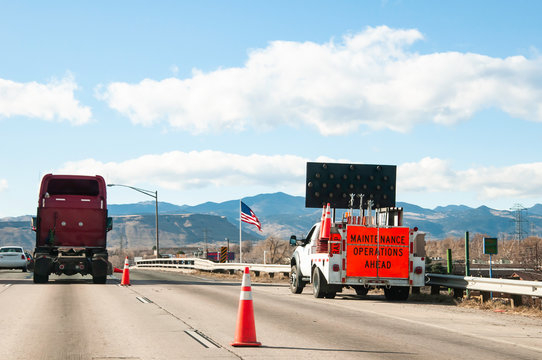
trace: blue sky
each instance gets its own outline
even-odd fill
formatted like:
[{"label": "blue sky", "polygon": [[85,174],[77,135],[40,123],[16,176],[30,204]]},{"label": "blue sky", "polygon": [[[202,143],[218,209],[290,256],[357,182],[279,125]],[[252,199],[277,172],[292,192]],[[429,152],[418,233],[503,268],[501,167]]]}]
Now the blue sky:
[{"label": "blue sky", "polygon": [[[528,207],[542,202],[542,73],[540,1],[385,1],[166,1],[22,2],[0,1],[0,150],[3,156],[0,171],[0,217],[34,214],[39,182],[44,173],[102,174],[109,183],[120,183],[158,191],[160,201],[183,204],[230,200],[262,193],[281,191],[304,196],[305,161],[333,161],[398,165],[397,199],[430,208],[451,203],[507,209],[518,203]],[[109,203],[127,203],[150,200],[143,195],[125,188],[109,188]]]}]

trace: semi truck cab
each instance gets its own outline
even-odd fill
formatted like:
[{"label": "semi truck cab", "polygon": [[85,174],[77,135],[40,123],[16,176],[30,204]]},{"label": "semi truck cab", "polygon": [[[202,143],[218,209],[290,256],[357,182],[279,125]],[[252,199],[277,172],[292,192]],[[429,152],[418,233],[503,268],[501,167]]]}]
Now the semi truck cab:
[{"label": "semi truck cab", "polygon": [[106,233],[112,229],[112,218],[108,217],[107,210],[106,185],[105,180],[100,176],[59,175],[47,174],[42,179],[39,193],[37,215],[32,220],[32,228],[36,233],[36,244],[34,252],[34,283],[47,283],[50,274],[80,275],[92,275],[93,283],[105,283],[107,275],[112,273],[112,267],[108,259]]}]

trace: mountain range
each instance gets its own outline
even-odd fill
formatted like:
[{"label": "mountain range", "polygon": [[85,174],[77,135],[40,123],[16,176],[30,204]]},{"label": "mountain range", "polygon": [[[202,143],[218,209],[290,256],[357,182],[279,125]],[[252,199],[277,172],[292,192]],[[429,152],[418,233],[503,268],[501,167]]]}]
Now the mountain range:
[{"label": "mountain range", "polygon": [[[194,206],[173,204],[165,202],[159,202],[159,231],[161,247],[178,247],[196,244],[223,242],[226,238],[235,243],[239,241],[239,221],[240,203],[238,199],[219,203],[207,202]],[[428,233],[427,239],[439,240],[450,236],[454,237],[463,236],[466,231],[485,234],[489,236],[510,237],[517,231],[516,212],[512,210],[496,210],[483,206],[476,208],[460,205],[452,205],[430,209],[407,203],[398,202],[396,206],[404,208],[404,225],[417,228]],[[321,209],[305,208],[305,197],[293,196],[280,192],[271,194],[262,194],[242,199],[259,218],[262,224],[262,233],[253,225],[242,223],[243,240],[261,240],[271,236],[287,239],[292,234],[299,236],[307,232],[312,225],[320,219]],[[155,241],[155,203],[151,201],[132,204],[108,205],[109,215],[114,217],[114,228],[109,234],[108,244],[112,247],[119,246],[122,240],[123,246],[134,247],[147,247]],[[30,229],[29,223],[31,215],[0,219],[0,245],[20,244],[29,249],[33,247],[34,234]],[[542,205],[538,204],[521,212],[522,220],[521,225],[525,235],[539,234],[542,229]]]}]

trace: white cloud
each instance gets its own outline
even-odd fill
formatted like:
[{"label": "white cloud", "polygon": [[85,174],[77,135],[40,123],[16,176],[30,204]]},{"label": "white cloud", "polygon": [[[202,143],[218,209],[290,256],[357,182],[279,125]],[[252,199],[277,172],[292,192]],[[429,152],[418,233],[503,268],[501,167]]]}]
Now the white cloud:
[{"label": "white cloud", "polygon": [[114,162],[103,163],[92,159],[67,163],[56,173],[85,174],[102,174],[111,183],[135,184],[146,183],[156,184],[166,189],[184,189],[213,187],[246,186],[261,185],[270,187],[297,184],[303,184],[306,159],[293,155],[241,155],[207,150],[202,152],[193,151],[188,153],[177,151],[156,155],[148,155],[118,163]]},{"label": "white cloud", "polygon": [[[309,159],[293,155],[242,155],[209,150],[203,151],[182,152],[176,151],[153,155],[147,155],[121,162],[111,162],[105,163],[91,159],[66,163],[54,173],[85,174],[102,174],[109,183],[118,183],[136,186],[148,184],[169,190],[184,190],[219,189],[227,193],[229,189],[241,187],[256,187],[270,191],[284,191],[297,195],[303,195],[304,189],[306,161],[327,162],[347,162],[349,161],[325,158]],[[478,199],[487,200],[506,198],[513,200],[520,198],[542,198],[542,163],[521,164],[503,167],[483,167],[460,170],[452,169],[450,163],[441,159],[428,157],[415,162],[398,165],[397,176],[397,195],[439,192],[461,195],[473,193]]]},{"label": "white cloud", "polygon": [[179,72],[179,69],[177,65],[171,65],[170,68],[170,70],[174,76],[177,76]]},{"label": "white cloud", "polygon": [[84,124],[91,120],[91,111],[89,107],[81,106],[78,100],[75,99],[74,94],[78,87],[71,75],[68,75],[60,80],[53,80],[46,84],[35,82],[20,83],[4,79],[0,79],[0,117],[22,116],[47,120],[68,121],[74,124]]},{"label": "white cloud", "polygon": [[480,110],[494,106],[512,116],[542,122],[542,58],[528,59],[522,56],[515,56],[502,59],[471,53],[448,52],[427,54],[419,54],[408,49],[412,44],[424,38],[418,30],[397,30],[383,26],[368,29],[358,34],[344,36],[341,42],[331,41],[327,43],[275,41],[265,48],[252,51],[243,67],[220,69],[206,73],[194,69],[192,78],[183,79],[171,78],[160,80],[145,79],[135,84],[120,82],[110,83],[99,96],[112,108],[130,118],[133,123],[149,126],[166,120],[171,126],[195,133],[253,128],[268,128],[284,124],[296,126],[311,126],[323,134],[342,134],[363,127],[404,131],[421,122],[448,124],[467,119]]},{"label": "white cloud", "polygon": [[448,191],[453,190],[453,185],[456,181],[456,177],[446,161],[440,159],[427,157],[416,163],[405,163],[398,167],[397,175],[398,191],[405,191],[420,192],[441,190],[442,191]]},{"label": "white cloud", "polygon": [[425,158],[415,163],[406,163],[399,166],[397,175],[398,181],[397,187],[399,192],[416,192],[421,193],[434,192],[461,193],[468,192],[475,193],[478,199],[487,200],[502,198],[516,199],[521,198],[537,198],[542,197],[542,162],[523,164],[501,167],[481,167],[464,170],[453,170],[448,162],[437,158]]},{"label": "white cloud", "polygon": [[8,188],[8,184],[7,180],[3,179],[0,179],[0,192],[1,192],[7,189]]}]

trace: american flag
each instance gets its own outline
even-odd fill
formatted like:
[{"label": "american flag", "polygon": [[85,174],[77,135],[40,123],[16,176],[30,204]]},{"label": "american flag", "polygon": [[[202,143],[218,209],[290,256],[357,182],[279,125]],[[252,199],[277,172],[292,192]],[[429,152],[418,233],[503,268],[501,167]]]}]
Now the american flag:
[{"label": "american flag", "polygon": [[261,224],[259,220],[253,211],[245,204],[241,201],[241,212],[240,217],[241,215],[241,221],[251,224],[256,225],[261,232]]}]

